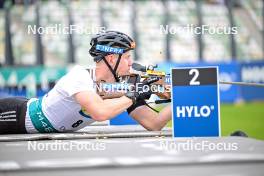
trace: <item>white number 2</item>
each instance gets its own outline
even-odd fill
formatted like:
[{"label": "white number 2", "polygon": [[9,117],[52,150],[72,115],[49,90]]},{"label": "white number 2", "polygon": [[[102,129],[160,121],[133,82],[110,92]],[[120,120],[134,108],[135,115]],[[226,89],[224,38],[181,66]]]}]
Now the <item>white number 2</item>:
[{"label": "white number 2", "polygon": [[196,69],[192,69],[189,71],[189,75],[193,75],[193,77],[190,82],[190,85],[200,85],[200,83],[201,82],[197,81],[197,79],[199,75],[199,71]]}]

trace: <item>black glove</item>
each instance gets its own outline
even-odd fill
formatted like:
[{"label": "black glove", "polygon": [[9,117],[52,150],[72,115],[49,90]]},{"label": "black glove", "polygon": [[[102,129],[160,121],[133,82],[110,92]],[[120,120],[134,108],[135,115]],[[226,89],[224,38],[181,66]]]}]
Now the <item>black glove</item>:
[{"label": "black glove", "polygon": [[149,99],[151,95],[152,94],[154,93],[151,90],[151,86],[149,86],[153,83],[158,81],[160,79],[157,77],[153,77],[155,78],[150,78],[146,79],[141,83],[137,83],[137,85],[139,92],[138,90],[139,95],[137,99],[144,99],[142,100]]},{"label": "black glove", "polygon": [[[150,84],[151,84],[159,80],[159,78],[155,77],[156,78],[151,78],[147,79],[142,82],[139,82],[135,83],[135,90],[130,91],[125,94],[125,96],[126,96],[132,100],[133,102],[134,105],[135,103],[136,105],[137,101],[146,100],[144,99],[149,99],[152,93],[150,88]],[[140,79],[136,79],[137,82]]]},{"label": "black glove", "polygon": [[134,110],[139,107],[148,104],[144,101],[146,100],[140,99],[138,100],[137,100],[135,104],[131,105],[127,110],[128,114],[129,114]]}]

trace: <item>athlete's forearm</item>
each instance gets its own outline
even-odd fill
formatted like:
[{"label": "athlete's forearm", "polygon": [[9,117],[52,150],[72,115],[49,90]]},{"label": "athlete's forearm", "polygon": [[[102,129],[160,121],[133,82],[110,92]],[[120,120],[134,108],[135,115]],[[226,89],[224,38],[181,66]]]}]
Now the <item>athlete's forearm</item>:
[{"label": "athlete's forearm", "polygon": [[171,111],[171,107],[172,106],[168,105],[164,108],[158,113],[155,112],[146,106],[139,107],[130,113],[130,116],[134,118],[136,120],[143,126],[147,129],[149,130],[153,130],[157,131],[162,129],[167,123],[171,118],[172,114]]},{"label": "athlete's forearm", "polygon": [[119,114],[125,110],[130,106],[132,105],[132,100],[124,96],[119,98],[103,100],[100,96],[93,92],[86,91],[78,93],[74,96],[77,101],[95,121],[102,121],[110,119],[115,116]]},{"label": "athlete's forearm", "polygon": [[123,96],[119,98],[109,99],[107,99],[103,100],[102,104],[100,106],[100,110],[104,117],[102,117],[102,120],[107,120],[112,118],[121,113],[125,110],[130,106],[132,105],[132,100],[124,96]]},{"label": "athlete's forearm", "polygon": [[167,106],[160,111],[157,118],[156,119],[156,123],[155,123],[158,129],[160,130],[167,124],[169,120],[171,120],[172,115],[171,106],[172,105],[169,105]]}]

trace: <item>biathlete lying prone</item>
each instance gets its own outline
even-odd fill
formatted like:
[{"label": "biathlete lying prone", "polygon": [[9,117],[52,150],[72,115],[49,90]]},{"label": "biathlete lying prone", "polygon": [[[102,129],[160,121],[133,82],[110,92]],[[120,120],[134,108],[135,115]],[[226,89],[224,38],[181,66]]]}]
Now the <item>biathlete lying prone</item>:
[{"label": "biathlete lying prone", "polygon": [[0,99],[0,134],[29,133],[39,133],[70,132],[78,130],[96,121],[103,121],[108,120],[116,116],[126,110],[132,118],[139,122],[142,126],[149,130],[161,130],[171,118],[171,106],[167,105],[163,110],[158,113],[154,111],[146,105],[145,99],[150,97],[151,92],[128,92],[123,96],[119,98],[107,99],[102,99],[98,94],[94,84],[96,82],[105,82],[112,83],[119,82],[122,75],[128,75],[132,62],[129,51],[135,49],[135,42],[127,35],[123,33],[115,31],[107,31],[99,34],[92,38],[90,43],[91,47],[89,52],[96,63],[96,67],[88,70],[80,66],[75,66],[71,71],[61,78],[51,90],[41,98],[32,98],[28,100],[27,98],[8,98]]}]

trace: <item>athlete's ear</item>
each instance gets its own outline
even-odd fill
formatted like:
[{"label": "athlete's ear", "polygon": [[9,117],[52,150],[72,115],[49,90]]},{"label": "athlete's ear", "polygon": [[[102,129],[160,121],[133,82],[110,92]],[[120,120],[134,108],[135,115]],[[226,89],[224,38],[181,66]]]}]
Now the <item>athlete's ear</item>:
[{"label": "athlete's ear", "polygon": [[106,58],[106,59],[110,65],[114,65],[116,61],[116,56],[113,54],[109,54],[111,55],[107,55]]}]

